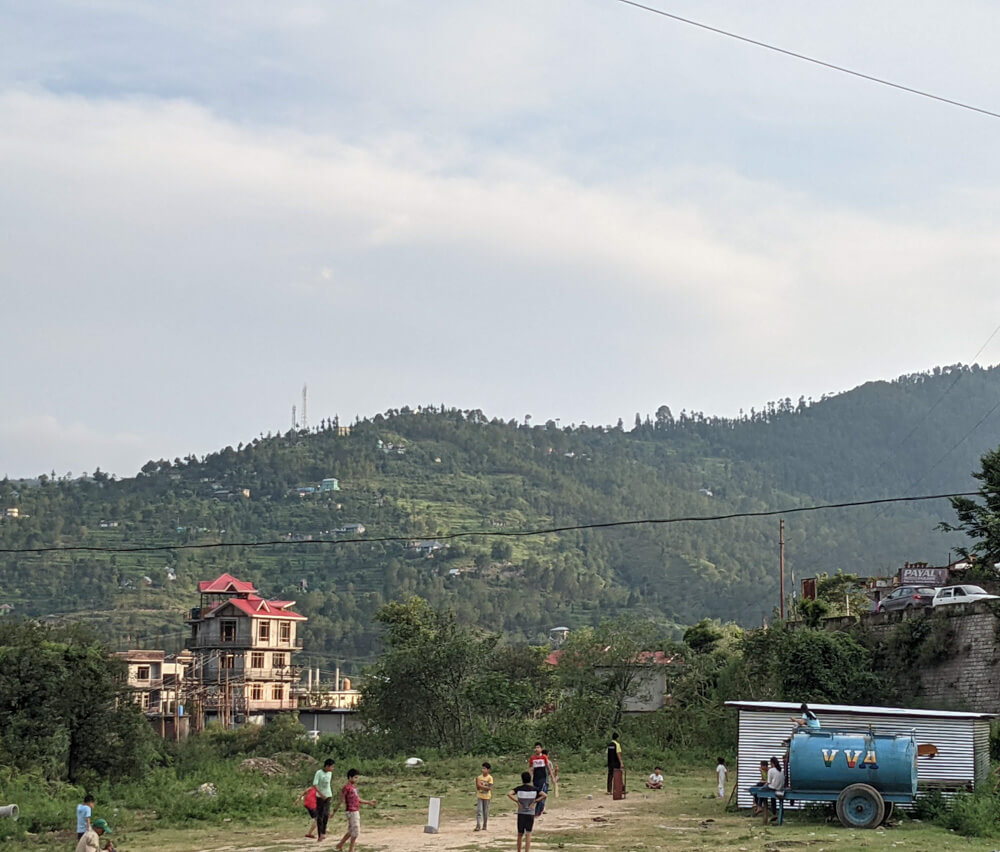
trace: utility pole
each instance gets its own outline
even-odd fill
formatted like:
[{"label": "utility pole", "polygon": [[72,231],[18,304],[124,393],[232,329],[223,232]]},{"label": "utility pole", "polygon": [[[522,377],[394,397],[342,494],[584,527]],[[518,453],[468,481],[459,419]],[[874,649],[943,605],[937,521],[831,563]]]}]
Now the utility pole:
[{"label": "utility pole", "polygon": [[779,561],[780,583],[780,595],[779,614],[781,619],[785,620],[785,581],[784,558],[785,541],[784,540],[784,519],[779,519]]}]

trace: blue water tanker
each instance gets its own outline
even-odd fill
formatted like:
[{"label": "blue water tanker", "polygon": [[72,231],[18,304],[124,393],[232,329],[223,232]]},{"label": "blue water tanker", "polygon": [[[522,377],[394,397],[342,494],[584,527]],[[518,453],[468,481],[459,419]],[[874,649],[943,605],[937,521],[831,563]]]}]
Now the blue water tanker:
[{"label": "blue water tanker", "polygon": [[913,803],[917,790],[917,748],[913,733],[875,733],[872,729],[865,733],[803,728],[792,734],[785,762],[785,790],[777,795],[767,787],[754,787],[750,790],[759,798],[772,798],[792,802],[835,802],[837,815],[843,825],[852,828],[876,828],[890,816],[894,804],[909,805]]}]

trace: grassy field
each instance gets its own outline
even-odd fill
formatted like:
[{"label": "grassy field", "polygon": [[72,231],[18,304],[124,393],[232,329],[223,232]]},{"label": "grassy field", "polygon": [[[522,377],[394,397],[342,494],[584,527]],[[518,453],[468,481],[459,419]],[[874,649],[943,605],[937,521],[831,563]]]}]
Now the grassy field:
[{"label": "grassy field", "polygon": [[[939,827],[906,818],[875,831],[849,830],[820,816],[789,814],[784,826],[766,826],[746,813],[728,810],[714,794],[714,771],[710,767],[667,772],[664,791],[646,791],[638,772],[633,773],[629,795],[624,801],[614,801],[604,794],[604,777],[596,773],[564,775],[558,797],[551,795],[547,813],[537,824],[532,846],[540,852],[592,852],[596,850],[636,850],[642,852],[669,850],[733,850],[737,852],[775,852],[800,848],[822,852],[863,848],[873,850],[996,850],[997,840],[963,837]],[[494,762],[496,785],[489,832],[473,832],[475,820],[472,779],[476,767],[470,765],[469,778],[443,780],[433,767],[361,780],[361,797],[379,799],[376,809],[362,808],[362,835],[358,848],[396,852],[463,852],[513,849],[516,837],[512,804],[503,796],[520,770],[519,760],[507,759]],[[240,820],[170,829],[158,828],[153,801],[145,813],[121,814],[114,839],[120,852],[273,852],[319,848],[304,836],[309,820],[303,811],[292,809],[290,796],[288,815],[265,824]],[[437,835],[423,833],[429,796],[443,797],[441,829]],[[26,848],[44,849],[71,848],[72,835],[34,838]],[[342,811],[332,819],[325,847],[331,847],[345,828]]]}]

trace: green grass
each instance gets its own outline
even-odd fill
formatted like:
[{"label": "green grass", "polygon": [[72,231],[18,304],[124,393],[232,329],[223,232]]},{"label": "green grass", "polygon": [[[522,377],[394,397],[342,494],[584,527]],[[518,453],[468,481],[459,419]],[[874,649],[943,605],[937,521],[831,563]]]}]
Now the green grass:
[{"label": "green grass", "polygon": [[[643,772],[634,764],[629,797],[618,803],[603,795],[604,779],[593,758],[587,770],[567,771],[569,764],[584,762],[565,758],[559,798],[552,796],[548,814],[538,825],[533,844],[539,851],[648,850],[732,850],[738,852],[765,852],[801,848],[820,852],[933,850],[937,852],[995,850],[996,839],[966,837],[940,826],[903,817],[890,827],[873,831],[847,830],[820,811],[787,814],[785,826],[767,826],[743,812],[728,809],[715,797],[712,765],[668,768],[664,791],[647,791],[641,787]],[[291,804],[312,774],[308,768],[286,778],[262,779],[233,772],[232,763],[218,760],[175,782],[161,774],[134,788],[99,790],[97,813],[111,819],[118,848],[123,851],[193,852],[224,847],[234,850],[297,848],[309,819]],[[360,787],[363,798],[378,798],[378,808],[364,811],[361,849],[407,851],[429,843],[447,852],[513,847],[515,825],[503,793],[516,784],[525,758],[521,755],[491,757],[497,782],[489,835],[475,835],[473,779],[481,758],[441,758],[427,752],[425,766],[411,770],[402,767],[403,757],[385,760],[338,759],[337,775],[356,764],[363,774]],[[81,794],[73,788],[37,788],[12,778],[5,785],[5,799],[20,800],[25,825],[39,818],[61,821],[63,830],[23,833],[0,843],[0,849],[70,849],[73,809]],[[442,834],[432,839],[422,834],[428,797],[442,797]],[[211,800],[189,794],[204,779],[217,784],[220,794]],[[342,829],[342,814],[331,826],[331,835]],[[965,809],[977,813],[985,808],[981,802]]]}]

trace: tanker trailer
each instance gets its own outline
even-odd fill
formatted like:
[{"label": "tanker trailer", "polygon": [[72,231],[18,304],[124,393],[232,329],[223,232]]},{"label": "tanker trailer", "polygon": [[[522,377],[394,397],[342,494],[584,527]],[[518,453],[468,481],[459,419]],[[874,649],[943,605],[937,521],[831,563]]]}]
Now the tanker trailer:
[{"label": "tanker trailer", "polygon": [[916,745],[913,733],[876,733],[871,729],[866,733],[802,728],[791,736],[785,762],[785,789],[777,794],[766,787],[751,787],[752,794],[764,799],[776,798],[783,808],[783,802],[835,802],[837,816],[843,825],[850,828],[875,828],[888,818],[894,804],[912,805],[917,789]]}]

